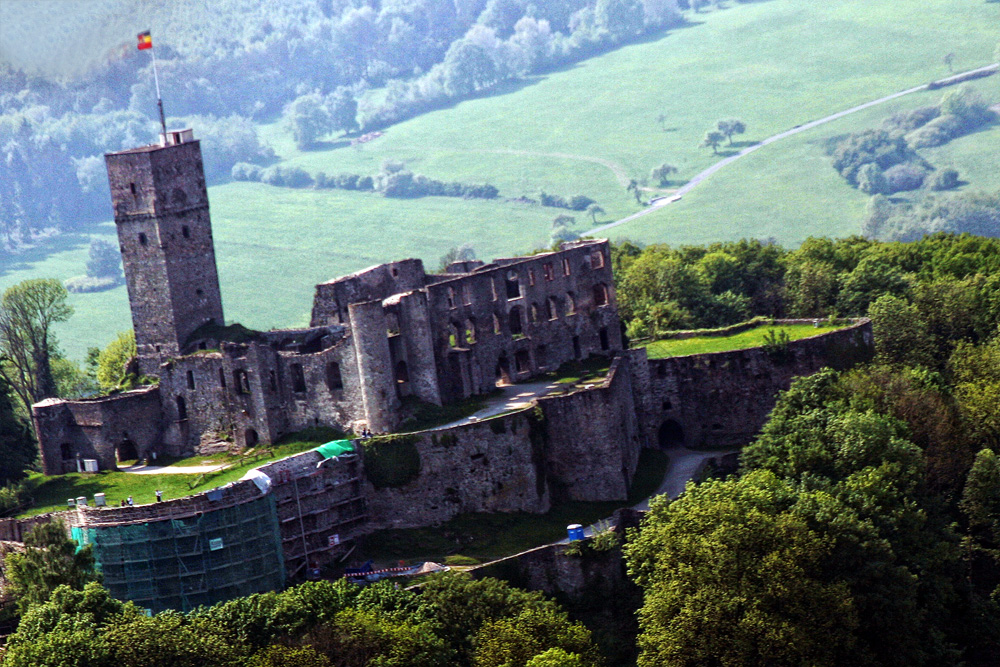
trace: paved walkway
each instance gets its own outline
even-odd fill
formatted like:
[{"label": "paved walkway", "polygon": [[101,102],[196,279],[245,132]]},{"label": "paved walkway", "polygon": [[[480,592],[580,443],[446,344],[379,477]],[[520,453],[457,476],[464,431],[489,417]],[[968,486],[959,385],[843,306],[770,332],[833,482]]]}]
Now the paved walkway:
[{"label": "paved walkway", "polygon": [[545,381],[541,382],[528,382],[499,387],[502,395],[491,400],[488,406],[467,417],[435,428],[430,430],[441,430],[478,421],[507,412],[527,407],[536,398],[568,386],[552,381]]},{"label": "paved walkway", "polygon": [[[643,210],[614,222],[602,225],[582,233],[581,236],[593,236],[646,215],[677,201],[699,184],[727,165],[767,145],[857,112],[928,88],[926,83],[830,115],[820,119],[806,123],[767,138],[715,163],[695,176],[672,195],[654,200],[648,207]],[[1000,62],[964,72],[939,80],[942,85],[972,74],[1000,70]]]},{"label": "paved walkway", "polygon": [[[688,481],[692,480],[704,461],[711,458],[720,458],[728,454],[734,453],[739,450],[700,451],[681,448],[666,450],[669,459],[668,467],[661,485],[651,496],[633,506],[634,510],[645,511],[649,510],[649,500],[654,496],[666,494],[672,499],[676,498],[683,492]],[[589,537],[593,535],[596,527],[606,528],[608,519],[588,526],[584,530],[585,536]],[[568,543],[568,537],[558,543]]]},{"label": "paved walkway", "polygon": [[232,464],[227,463],[225,464],[219,464],[195,466],[163,466],[138,464],[122,469],[122,472],[126,472],[136,474],[145,474],[149,475],[156,474],[198,474],[218,471],[228,467]]}]

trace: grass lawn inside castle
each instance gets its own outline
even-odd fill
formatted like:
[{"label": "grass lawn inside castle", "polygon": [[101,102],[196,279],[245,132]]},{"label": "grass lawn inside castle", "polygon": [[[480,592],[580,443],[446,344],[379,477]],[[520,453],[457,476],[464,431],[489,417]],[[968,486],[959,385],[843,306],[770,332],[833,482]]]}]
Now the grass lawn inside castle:
[{"label": "grass lawn inside castle", "polygon": [[323,433],[308,431],[290,436],[287,440],[272,446],[250,450],[239,456],[226,454],[194,457],[162,464],[167,465],[205,465],[207,461],[229,466],[215,472],[199,474],[139,474],[127,472],[104,471],[97,473],[75,473],[53,476],[32,473],[29,478],[34,505],[18,516],[25,517],[67,509],[67,499],[86,496],[91,504],[95,493],[105,493],[108,506],[116,505],[131,495],[135,504],[155,503],[155,490],[161,490],[165,501],[202,492],[239,479],[250,470],[276,460],[311,449],[332,439],[329,429],[322,429]]},{"label": "grass lawn inside castle", "polygon": [[765,335],[777,335],[779,331],[784,331],[788,336],[788,342],[826,333],[842,328],[846,325],[822,323],[818,326],[811,324],[765,325],[728,336],[709,335],[693,337],[650,341],[639,344],[646,347],[649,359],[653,359],[746,349],[765,345]]}]

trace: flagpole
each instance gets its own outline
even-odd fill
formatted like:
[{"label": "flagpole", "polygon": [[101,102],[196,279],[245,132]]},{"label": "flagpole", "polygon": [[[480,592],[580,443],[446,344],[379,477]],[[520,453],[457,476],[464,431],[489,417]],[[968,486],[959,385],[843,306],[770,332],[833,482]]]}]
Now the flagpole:
[{"label": "flagpole", "polygon": [[158,76],[156,64],[154,47],[150,45],[151,56],[153,67],[155,88],[156,88],[157,101],[162,131],[162,140],[165,144],[167,139],[167,134],[164,111],[162,101],[158,80]]}]

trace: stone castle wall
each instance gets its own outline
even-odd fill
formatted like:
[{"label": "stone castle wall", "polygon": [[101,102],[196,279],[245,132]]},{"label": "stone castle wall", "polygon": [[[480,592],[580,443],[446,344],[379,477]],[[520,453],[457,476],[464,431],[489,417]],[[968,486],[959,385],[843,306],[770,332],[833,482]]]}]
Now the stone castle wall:
[{"label": "stone castle wall", "polygon": [[[644,438],[636,413],[627,359],[615,360],[606,380],[596,386],[567,394],[539,399],[535,407],[477,422],[445,429],[393,436],[415,447],[420,463],[419,476],[402,486],[381,488],[365,482],[372,529],[421,527],[441,523],[463,512],[547,512],[553,499],[599,501],[626,500]],[[378,447],[379,438],[369,444]]]},{"label": "stone castle wall", "polygon": [[610,262],[610,250],[607,241],[587,241],[565,245],[561,251],[495,262],[475,269],[472,273],[448,277],[427,286],[433,344],[442,396],[447,401],[490,392],[499,378],[520,381],[554,369],[567,361],[583,359],[593,354],[610,354],[622,348]]},{"label": "stone castle wall", "polygon": [[[871,322],[866,319],[846,328],[788,343],[786,351],[774,353],[760,347],[742,350],[648,360],[645,370],[637,363],[637,383],[646,387],[643,421],[650,441],[664,447],[683,445],[689,447],[738,447],[749,443],[760,430],[774,406],[777,393],[789,387],[794,377],[810,375],[827,366],[841,370],[872,358],[874,352]],[[633,357],[645,356],[643,350],[632,350]]]},{"label": "stone castle wall", "polygon": [[101,470],[116,469],[119,456],[123,459],[141,458],[158,448],[161,438],[162,413],[159,387],[147,387],[103,398],[71,401],[48,399],[33,406],[33,416],[45,473],[50,475],[77,471],[77,459],[96,459]]},{"label": "stone castle wall", "polygon": [[639,452],[646,442],[637,411],[629,358],[622,355],[614,360],[605,381],[589,389],[578,390],[567,396],[540,397],[538,404],[544,419],[546,438],[546,470],[551,482],[557,485],[566,499],[586,501],[622,500],[627,498],[630,485],[638,464]]}]

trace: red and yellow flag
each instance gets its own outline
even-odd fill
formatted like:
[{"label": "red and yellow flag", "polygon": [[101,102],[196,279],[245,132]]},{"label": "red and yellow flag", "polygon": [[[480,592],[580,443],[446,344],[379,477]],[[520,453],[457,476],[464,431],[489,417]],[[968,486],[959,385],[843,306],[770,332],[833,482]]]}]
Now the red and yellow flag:
[{"label": "red and yellow flag", "polygon": [[137,46],[138,50],[148,49],[152,48],[152,41],[150,31],[146,31],[138,34],[138,44]]}]

